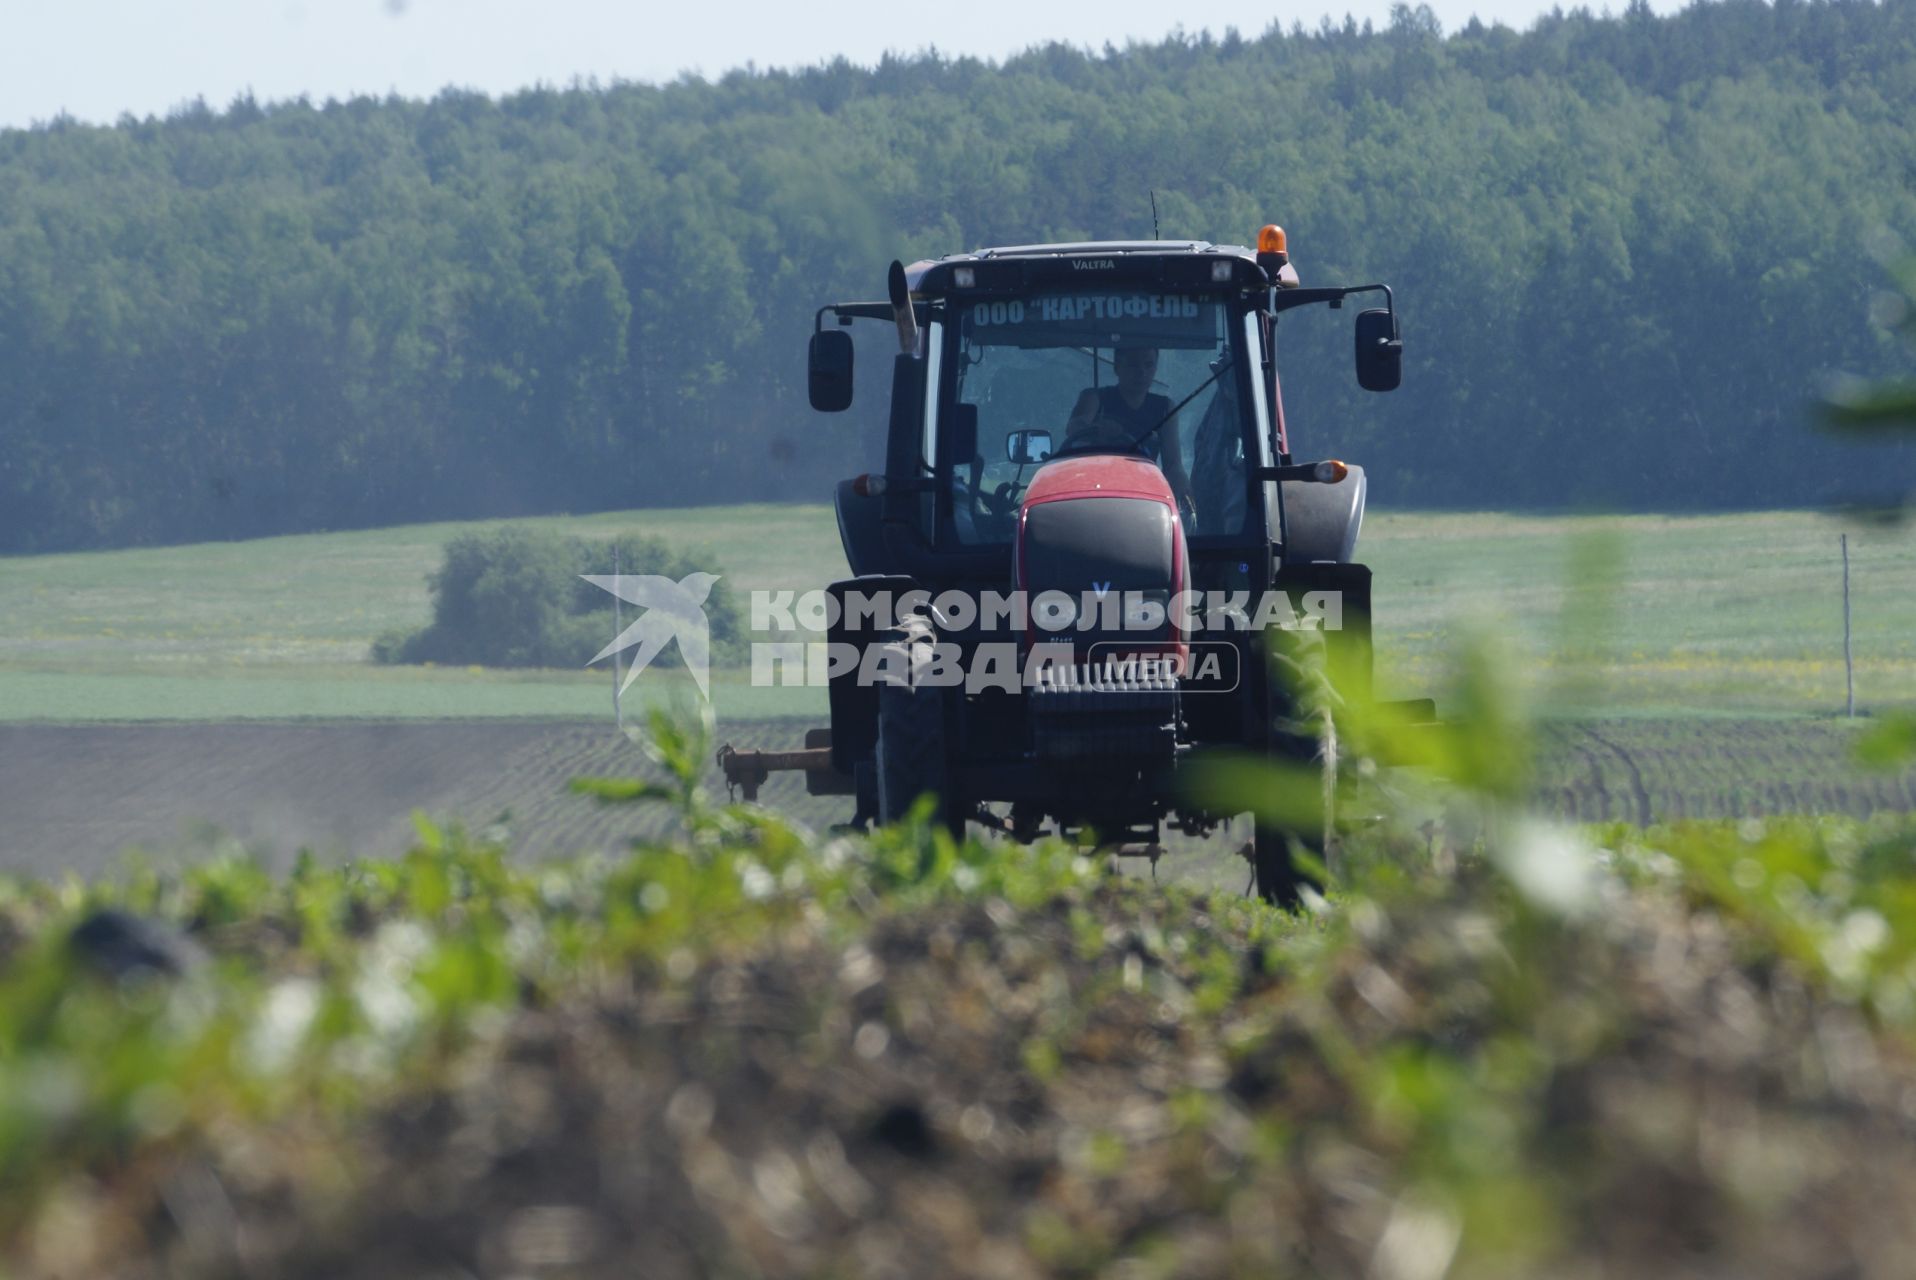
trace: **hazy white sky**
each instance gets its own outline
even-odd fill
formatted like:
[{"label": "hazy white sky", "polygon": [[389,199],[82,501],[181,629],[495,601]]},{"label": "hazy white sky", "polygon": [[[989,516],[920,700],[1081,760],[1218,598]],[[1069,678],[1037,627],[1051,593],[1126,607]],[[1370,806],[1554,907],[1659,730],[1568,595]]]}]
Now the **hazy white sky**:
[{"label": "hazy white sky", "polygon": [[[19,126],[64,112],[88,122],[164,112],[199,95],[218,108],[249,88],[263,102],[310,94],[316,101],[366,92],[427,96],[450,84],[499,93],[539,82],[563,85],[578,77],[662,81],[689,70],[712,76],[751,61],[762,67],[807,65],[841,54],[867,64],[889,51],[938,50],[997,58],[1052,39],[1090,45],[1159,38],[1176,27],[1260,34],[1273,20],[1314,26],[1326,14],[1384,21],[1390,0],[1283,0],[1279,4],[1186,0],[1173,4],[1123,0],[970,0],[930,4],[905,0],[734,0],[730,3],[658,3],[653,0],[10,0],[0,30],[0,126]],[[1521,28],[1550,6],[1543,0],[1431,0],[1447,31],[1476,16]]]}]

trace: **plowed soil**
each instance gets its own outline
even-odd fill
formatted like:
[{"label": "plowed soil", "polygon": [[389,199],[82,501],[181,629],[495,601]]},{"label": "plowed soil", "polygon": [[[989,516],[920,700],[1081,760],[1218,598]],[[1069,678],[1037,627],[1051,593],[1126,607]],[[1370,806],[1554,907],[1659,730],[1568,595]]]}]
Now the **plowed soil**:
[{"label": "plowed soil", "polygon": [[[603,722],[447,721],[371,723],[0,726],[0,866],[17,870],[94,872],[112,866],[127,847],[202,853],[215,831],[243,840],[275,866],[286,866],[302,847],[329,856],[395,854],[411,839],[413,810],[478,828],[503,823],[517,852],[534,857],[619,847],[667,818],[627,807],[606,808],[566,792],[570,777],[631,774],[644,767],[642,753]],[[1871,774],[1849,761],[1847,728],[1830,721],[1617,720],[1546,727],[1535,787],[1538,808],[1570,820],[1649,822],[1681,817],[1734,817],[1796,812],[1851,814],[1916,810],[1916,772]],[[773,780],[760,798],[819,828],[850,815],[848,799],[807,797],[796,776]],[[720,725],[719,738],[743,747],[796,746],[804,726],[778,720]]]}]

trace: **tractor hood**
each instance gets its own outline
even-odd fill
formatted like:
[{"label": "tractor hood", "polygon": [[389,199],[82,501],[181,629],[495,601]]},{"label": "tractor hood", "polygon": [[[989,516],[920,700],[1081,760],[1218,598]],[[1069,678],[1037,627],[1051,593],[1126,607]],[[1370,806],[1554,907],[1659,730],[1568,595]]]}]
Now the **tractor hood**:
[{"label": "tractor hood", "polygon": [[[1186,551],[1175,500],[1159,467],[1145,459],[1120,455],[1092,455],[1059,459],[1045,464],[1028,488],[1021,509],[1017,542],[1018,585],[1032,604],[1033,625],[1028,635],[1041,640],[1073,639],[1082,655],[1093,645],[1111,645],[1098,653],[1147,652],[1182,646],[1167,617],[1170,601],[1184,586]],[[1086,617],[1068,632],[1047,633],[1041,623],[1040,595],[1060,591]],[[1126,609],[1127,600],[1154,603],[1167,613],[1162,624],[1145,630]]]}]

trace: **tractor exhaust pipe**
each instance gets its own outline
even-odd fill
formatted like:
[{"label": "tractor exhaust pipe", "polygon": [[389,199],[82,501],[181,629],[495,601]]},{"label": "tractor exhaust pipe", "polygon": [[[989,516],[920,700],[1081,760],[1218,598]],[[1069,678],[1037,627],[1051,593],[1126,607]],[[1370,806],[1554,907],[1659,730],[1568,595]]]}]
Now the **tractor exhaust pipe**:
[{"label": "tractor exhaust pipe", "polygon": [[902,354],[913,355],[917,353],[919,330],[911,300],[904,267],[901,262],[893,260],[888,271],[887,287],[889,300],[894,312]]}]

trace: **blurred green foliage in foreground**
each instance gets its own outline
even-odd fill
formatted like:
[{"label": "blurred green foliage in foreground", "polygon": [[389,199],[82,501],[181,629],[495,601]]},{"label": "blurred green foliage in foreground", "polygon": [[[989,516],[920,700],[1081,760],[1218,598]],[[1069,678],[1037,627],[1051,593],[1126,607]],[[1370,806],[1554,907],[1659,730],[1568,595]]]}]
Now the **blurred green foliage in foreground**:
[{"label": "blurred green foliage in foreground", "polygon": [[[1328,895],[1297,917],[1242,899],[1117,878],[1069,845],[956,844],[923,822],[862,836],[817,836],[753,806],[715,804],[698,787],[710,741],[701,724],[654,715],[647,778],[575,783],[599,800],[676,806],[680,833],[619,858],[521,865],[488,838],[420,821],[417,847],[397,861],[301,865],[279,880],[237,855],[176,871],[141,866],[96,883],[0,880],[0,1263],[22,1274],[416,1274],[438,1269],[616,1274],[863,1274],[915,1257],[971,1274],[1535,1275],[1805,1272],[1888,1275],[1916,1242],[1899,1205],[1916,1189],[1908,1058],[1916,1023],[1916,820],[1780,820],[1573,829],[1542,826],[1511,808],[1521,722],[1480,668],[1464,670],[1452,724],[1416,745],[1390,727],[1348,725],[1344,829]],[[111,909],[176,930],[160,971],[84,938]],[[1385,736],[1421,762],[1408,772],[1365,763]]]}]

